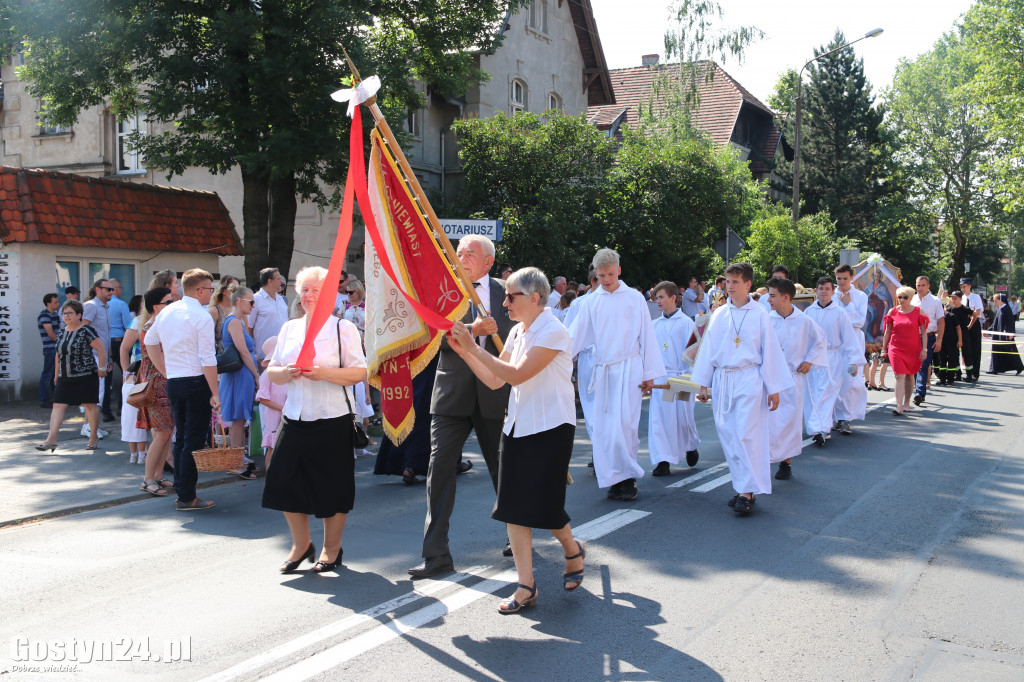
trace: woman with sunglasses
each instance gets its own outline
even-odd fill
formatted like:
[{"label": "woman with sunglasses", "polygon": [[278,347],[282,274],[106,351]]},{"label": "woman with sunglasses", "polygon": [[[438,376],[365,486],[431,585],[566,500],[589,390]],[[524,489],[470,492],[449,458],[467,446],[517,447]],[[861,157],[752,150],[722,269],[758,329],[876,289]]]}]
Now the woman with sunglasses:
[{"label": "woman with sunglasses", "polygon": [[928,317],[911,302],[916,291],[907,285],[898,289],[896,293],[897,304],[885,315],[884,332],[882,347],[883,360],[887,357],[895,375],[895,385],[896,407],[892,411],[894,415],[902,415],[909,409],[914,387],[914,381],[923,361],[927,356],[927,335]]},{"label": "woman with sunglasses", "polygon": [[502,356],[495,358],[478,345],[465,325],[457,321],[450,332],[450,344],[483,383],[494,391],[507,383],[512,386],[499,449],[498,495],[491,517],[506,524],[519,583],[513,596],[499,605],[499,614],[510,614],[537,603],[537,593],[532,566],[532,528],[548,529],[561,544],[566,562],[562,585],[567,592],[576,589],[583,582],[584,548],[573,536],[564,506],[569,463],[572,452],[576,421],[569,332],[545,306],[551,289],[545,274],[532,266],[514,272],[506,282],[505,306],[511,319],[520,323],[511,329]]},{"label": "woman with sunglasses", "polygon": [[[155,399],[152,405],[139,409],[136,424],[137,428],[151,430],[153,439],[145,463],[145,471],[141,489],[155,496],[166,496],[173,483],[162,476],[164,463],[171,459],[171,438],[175,425],[172,411],[167,392],[167,381],[152,362],[145,341],[145,337],[155,322],[158,315],[174,301],[171,289],[167,287],[159,287],[148,290],[144,296],[144,309],[138,319],[142,356],[137,377],[138,382],[148,381],[154,384]],[[127,333],[122,346],[134,340]]]},{"label": "woman with sunglasses", "polygon": [[65,327],[58,332],[56,343],[55,385],[48,437],[43,444],[34,446],[36,450],[53,452],[57,446],[58,434],[69,405],[83,405],[90,429],[90,437],[86,449],[93,450],[97,448],[99,429],[99,379],[106,376],[107,351],[93,326],[82,324],[83,306],[79,301],[67,300],[61,308],[61,313]]},{"label": "woman with sunglasses", "polygon": [[[221,400],[220,420],[228,427],[231,447],[244,447],[245,425],[252,417],[253,406],[259,374],[253,354],[256,344],[242,323],[252,311],[255,299],[251,288],[239,287],[233,290],[230,296],[233,311],[223,320],[221,336],[225,351],[233,346],[237,348],[244,366],[236,371],[222,373],[219,377],[219,389]],[[246,459],[246,468],[230,472],[250,481],[258,476],[252,459]]]}]

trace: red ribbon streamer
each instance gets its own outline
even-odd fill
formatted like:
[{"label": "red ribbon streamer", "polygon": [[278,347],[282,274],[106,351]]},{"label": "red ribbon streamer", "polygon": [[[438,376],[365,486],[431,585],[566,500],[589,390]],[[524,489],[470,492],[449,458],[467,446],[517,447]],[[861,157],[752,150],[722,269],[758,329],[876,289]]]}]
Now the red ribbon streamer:
[{"label": "red ribbon streamer", "polygon": [[296,366],[303,369],[311,369],[315,351],[313,342],[320,330],[334,311],[337,292],[348,246],[352,234],[353,192],[357,199],[367,232],[372,240],[384,270],[428,327],[446,331],[452,328],[453,323],[422,304],[399,285],[402,280],[397,277],[388,258],[370,207],[363,143],[363,135],[361,119],[361,106],[356,106],[353,116],[350,137],[350,162],[346,179],[342,209],[337,237],[325,280],[306,333],[301,351],[296,361]]}]

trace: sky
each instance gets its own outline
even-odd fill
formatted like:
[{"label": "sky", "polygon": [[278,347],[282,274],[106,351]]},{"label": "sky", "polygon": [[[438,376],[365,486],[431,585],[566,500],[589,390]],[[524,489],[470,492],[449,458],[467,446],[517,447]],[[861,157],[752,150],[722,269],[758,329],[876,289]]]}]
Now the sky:
[{"label": "sky", "polygon": [[[850,41],[876,28],[885,29],[881,35],[861,41],[851,48],[863,59],[865,73],[876,94],[891,84],[896,67],[901,59],[911,60],[930,49],[941,35],[952,28],[957,19],[973,4],[973,0],[858,0],[842,2],[834,0],[719,0],[725,15],[720,25],[726,29],[750,24],[764,31],[766,37],[749,47],[744,62],[729,61],[720,65],[743,86],[764,102],[770,96],[780,73],[790,68],[797,69],[814,56],[813,50],[830,42],[839,27]],[[658,53],[664,61],[664,32],[669,27],[668,12],[669,0],[591,0],[608,67],[614,69],[641,65],[641,55]]]}]

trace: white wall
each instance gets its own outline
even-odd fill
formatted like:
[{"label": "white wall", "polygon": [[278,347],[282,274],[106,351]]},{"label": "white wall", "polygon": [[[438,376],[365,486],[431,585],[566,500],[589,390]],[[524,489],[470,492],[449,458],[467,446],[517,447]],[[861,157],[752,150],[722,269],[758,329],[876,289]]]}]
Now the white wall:
[{"label": "white wall", "polygon": [[[61,260],[80,260],[134,264],[136,275],[135,290],[140,293],[144,292],[154,271],[170,269],[180,272],[196,267],[218,272],[218,257],[211,254],[166,253],[159,255],[155,252],[114,249],[84,248],[20,243],[4,245],[0,252],[17,252],[20,263],[17,275],[20,292],[20,309],[11,313],[16,315],[17,335],[16,343],[20,348],[19,378],[17,382],[0,381],[0,400],[35,400],[38,396],[38,382],[42,367],[42,346],[36,322],[37,316],[43,309],[42,297],[47,293],[56,292],[56,261]],[[81,288],[85,299],[87,273],[83,272]]]}]

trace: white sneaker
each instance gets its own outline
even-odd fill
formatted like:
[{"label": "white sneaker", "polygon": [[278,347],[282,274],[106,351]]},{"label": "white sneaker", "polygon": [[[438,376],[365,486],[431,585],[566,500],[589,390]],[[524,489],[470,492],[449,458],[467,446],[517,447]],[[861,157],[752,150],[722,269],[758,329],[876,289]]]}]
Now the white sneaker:
[{"label": "white sneaker", "polygon": [[100,427],[98,430],[98,439],[102,439],[108,436],[109,432],[104,430]]},{"label": "white sneaker", "polygon": [[129,462],[131,464],[138,464],[137,453],[130,453],[130,457]]},{"label": "white sneaker", "polygon": [[80,432],[83,437],[89,437],[91,432],[90,424],[86,423],[82,427]]},{"label": "white sneaker", "polygon": [[142,465],[146,463],[147,456],[145,452],[139,452],[138,455],[137,460],[137,464]]}]

